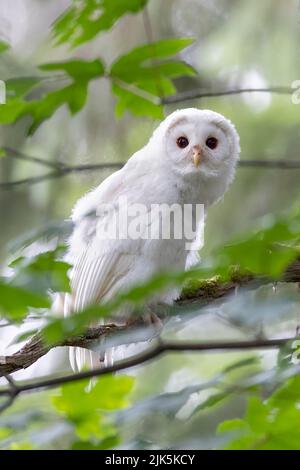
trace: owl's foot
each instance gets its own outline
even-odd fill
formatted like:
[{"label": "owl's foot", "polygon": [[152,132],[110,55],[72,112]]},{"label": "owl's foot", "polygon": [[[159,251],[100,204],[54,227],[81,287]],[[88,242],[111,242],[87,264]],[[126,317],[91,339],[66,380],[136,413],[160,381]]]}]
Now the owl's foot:
[{"label": "owl's foot", "polygon": [[157,329],[161,330],[163,326],[163,323],[159,316],[151,309],[149,308],[150,307],[146,308],[146,313],[141,313],[141,311],[138,318],[138,320],[136,316],[131,317],[126,320],[126,326],[130,327],[131,326],[135,326],[139,324],[143,324],[149,326],[154,326],[156,330]]},{"label": "owl's foot", "polygon": [[154,326],[156,329],[161,330],[163,327],[163,323],[156,313],[152,312],[153,311],[148,311],[143,317],[145,324],[149,326]]}]

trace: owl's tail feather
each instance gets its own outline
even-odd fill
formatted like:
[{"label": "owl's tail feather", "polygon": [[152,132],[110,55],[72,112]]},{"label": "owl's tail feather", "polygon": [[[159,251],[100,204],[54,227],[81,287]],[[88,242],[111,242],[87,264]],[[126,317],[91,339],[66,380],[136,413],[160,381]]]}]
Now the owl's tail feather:
[{"label": "owl's tail feather", "polygon": [[87,349],[78,347],[69,347],[69,358],[71,366],[74,372],[79,372],[84,369],[93,369],[98,368],[105,365],[104,362],[100,356],[99,353],[91,351]]},{"label": "owl's tail feather", "polygon": [[[109,348],[105,353],[100,355],[100,353],[92,351],[88,349],[77,347],[69,347],[69,358],[71,367],[74,372],[79,372],[85,369],[93,369],[98,368],[102,366],[105,367],[113,365],[113,349]],[[66,316],[72,315],[73,311],[73,307],[72,303],[71,296],[67,294],[56,294],[52,306],[52,311],[54,314],[61,315],[62,313]]]},{"label": "owl's tail feather", "polygon": [[[75,372],[79,372],[83,370],[90,370],[95,369],[101,367],[105,367],[109,364],[106,363],[108,358],[106,352],[102,360],[101,356],[97,352],[91,351],[87,349],[78,347],[69,347],[69,358],[72,369]],[[92,378],[87,385],[86,390],[88,393],[93,388],[96,383],[96,378]]]},{"label": "owl's tail feather", "polygon": [[95,352],[84,348],[76,347],[69,347],[69,358],[72,370],[75,372],[79,372],[85,369],[94,369],[102,367],[109,367],[113,365],[113,350],[114,349],[110,348],[101,356],[99,352]]}]

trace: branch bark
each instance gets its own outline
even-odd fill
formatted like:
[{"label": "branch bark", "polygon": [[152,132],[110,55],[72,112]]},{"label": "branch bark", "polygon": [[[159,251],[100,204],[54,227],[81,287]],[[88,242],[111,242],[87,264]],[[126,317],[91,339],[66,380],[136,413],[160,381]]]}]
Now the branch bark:
[{"label": "branch bark", "polygon": [[0,377],[17,371],[21,369],[25,369],[32,365],[40,358],[46,354],[52,349],[56,347],[72,346],[77,347],[90,348],[96,340],[110,336],[114,333],[121,332],[128,329],[127,325],[108,324],[97,327],[87,329],[85,333],[77,336],[72,337],[66,340],[53,345],[48,345],[44,342],[40,333],[38,333],[31,338],[19,351],[9,356],[0,356]]}]

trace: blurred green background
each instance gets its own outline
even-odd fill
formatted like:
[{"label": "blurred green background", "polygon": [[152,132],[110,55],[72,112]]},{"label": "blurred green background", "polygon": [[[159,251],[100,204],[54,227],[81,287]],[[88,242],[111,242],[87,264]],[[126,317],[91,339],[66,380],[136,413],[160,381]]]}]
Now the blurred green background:
[{"label": "blurred green background", "polygon": [[[196,78],[180,79],[176,84],[180,91],[199,87],[218,89],[250,87],[288,86],[300,77],[299,56],[299,10],[297,1],[277,0],[254,1],[152,0],[148,6],[154,39],[182,36],[192,36],[196,42],[182,53],[182,58],[195,67],[199,74]],[[115,97],[111,94],[109,80],[101,79],[90,83],[87,106],[70,120],[68,110],[63,106],[27,140],[28,117],[23,118],[14,126],[0,126],[0,145],[17,148],[32,156],[74,164],[125,161],[135,151],[145,144],[157,124],[150,119],[137,117],[127,114],[123,119],[116,119],[114,113]],[[297,159],[300,138],[299,107],[292,104],[290,95],[249,94],[196,100],[165,107],[166,115],[178,107],[192,106],[212,109],[224,114],[234,122],[241,136],[242,158],[276,158]],[[266,213],[289,208],[299,199],[299,171],[285,171],[241,168],[224,202],[211,210],[207,221],[206,236],[207,247],[230,237],[231,233],[243,231],[253,224],[253,220]],[[69,5],[67,1],[16,0],[14,4],[1,0],[0,21],[0,35],[12,45],[12,53],[1,59],[0,76],[3,80],[13,76],[29,76],[37,63],[63,60],[71,57],[67,46],[53,48],[50,39],[50,23]],[[11,191],[1,191],[0,200],[1,234],[1,253],[3,257],[7,243],[21,234],[52,220],[67,218],[75,201],[90,188],[99,184],[110,172],[106,170],[74,175]],[[109,62],[136,45],[147,41],[142,16],[125,16],[112,30],[97,37],[91,42],[78,48],[71,55],[80,58],[91,59],[99,55]],[[0,161],[1,182],[40,174],[44,170],[37,165],[7,158]]]}]

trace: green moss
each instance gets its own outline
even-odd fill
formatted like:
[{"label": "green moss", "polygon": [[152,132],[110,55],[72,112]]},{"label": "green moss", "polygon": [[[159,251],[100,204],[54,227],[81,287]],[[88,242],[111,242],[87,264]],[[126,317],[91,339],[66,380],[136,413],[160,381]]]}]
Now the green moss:
[{"label": "green moss", "polygon": [[228,268],[228,272],[229,280],[234,283],[239,284],[240,284],[246,281],[244,280],[249,280],[253,278],[253,276],[250,271],[247,270],[243,268],[242,269],[240,265],[233,265]]},{"label": "green moss", "polygon": [[213,278],[207,279],[193,279],[187,282],[183,287],[181,298],[191,298],[195,296],[200,293],[206,297],[214,297],[217,293],[218,289],[221,284],[221,280],[220,276],[214,276]]},{"label": "green moss", "polygon": [[231,290],[236,285],[240,285],[251,280],[253,276],[250,272],[243,269],[238,265],[233,265],[229,267],[225,276],[217,275],[208,279],[190,279],[184,286],[181,295],[181,299],[188,299],[196,297],[209,299],[210,298],[216,298]]}]

